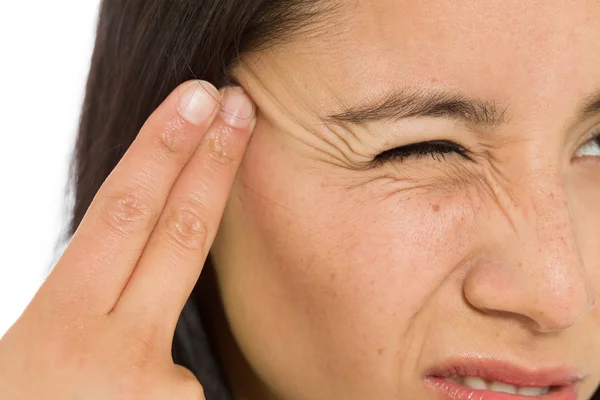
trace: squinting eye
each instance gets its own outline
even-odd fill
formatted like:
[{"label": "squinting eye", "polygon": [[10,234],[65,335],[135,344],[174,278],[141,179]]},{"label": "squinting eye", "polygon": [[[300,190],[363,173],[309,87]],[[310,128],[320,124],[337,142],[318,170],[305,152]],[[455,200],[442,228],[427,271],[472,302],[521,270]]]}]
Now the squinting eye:
[{"label": "squinting eye", "polygon": [[429,156],[439,161],[443,160],[449,154],[456,154],[470,160],[467,149],[453,142],[445,140],[434,140],[436,141],[431,141],[415,143],[388,150],[376,156],[373,161],[373,165],[379,165],[387,161],[392,161],[396,160],[401,162],[409,158],[420,158],[425,156]]},{"label": "squinting eye", "polygon": [[587,142],[581,147],[578,150],[574,156],[581,158],[586,157],[600,157],[600,134],[594,138]]}]

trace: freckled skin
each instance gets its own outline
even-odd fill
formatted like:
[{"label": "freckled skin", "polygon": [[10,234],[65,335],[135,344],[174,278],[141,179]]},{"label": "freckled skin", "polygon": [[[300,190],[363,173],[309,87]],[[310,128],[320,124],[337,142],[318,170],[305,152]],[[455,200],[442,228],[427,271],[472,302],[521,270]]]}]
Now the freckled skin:
[{"label": "freckled skin", "polygon": [[[237,398],[293,400],[370,399],[386,400],[435,398],[422,382],[424,372],[448,357],[471,354],[510,361],[527,368],[569,366],[587,375],[578,387],[580,400],[588,399],[600,382],[600,316],[595,303],[600,280],[600,159],[573,160],[574,154],[592,128],[600,123],[600,114],[573,124],[580,102],[600,87],[600,5],[595,1],[509,1],[497,2],[446,1],[353,0],[346,3],[317,38],[293,41],[247,57],[234,73],[259,106],[259,120],[230,197],[211,255],[215,265],[226,315],[231,330],[241,353],[227,351],[234,343],[221,343],[221,349]],[[457,89],[470,96],[509,104],[509,124],[478,132],[453,121],[436,119],[378,122],[361,127],[339,127],[320,119],[341,104],[351,104],[391,86]],[[444,161],[427,157],[389,162],[373,170],[359,168],[378,154],[397,146],[438,138],[451,140],[473,149],[474,163],[449,154]]]}]

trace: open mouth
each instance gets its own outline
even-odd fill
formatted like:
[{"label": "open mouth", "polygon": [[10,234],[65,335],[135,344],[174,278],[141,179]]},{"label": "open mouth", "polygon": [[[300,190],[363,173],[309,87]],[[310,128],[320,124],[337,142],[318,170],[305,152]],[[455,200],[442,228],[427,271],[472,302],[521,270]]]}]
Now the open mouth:
[{"label": "open mouth", "polygon": [[545,400],[577,400],[577,393],[573,385],[541,386],[518,386],[498,381],[490,381],[480,377],[455,375],[451,377],[441,377],[431,376],[426,378],[427,385],[433,389],[445,395],[448,399],[457,400],[530,400],[534,399]]},{"label": "open mouth", "polygon": [[576,383],[583,379],[583,375],[573,370],[563,368],[539,369],[533,370],[521,367],[511,363],[497,360],[469,358],[451,360],[429,371],[425,376],[424,380],[427,387],[442,395],[447,399],[456,400],[529,400],[533,399],[546,400],[577,400],[577,390]]}]

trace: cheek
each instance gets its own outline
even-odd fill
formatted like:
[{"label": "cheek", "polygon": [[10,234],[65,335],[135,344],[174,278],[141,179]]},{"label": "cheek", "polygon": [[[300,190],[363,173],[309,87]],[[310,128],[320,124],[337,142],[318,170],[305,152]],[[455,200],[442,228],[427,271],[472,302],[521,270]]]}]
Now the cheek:
[{"label": "cheek", "polygon": [[[575,226],[578,245],[585,268],[596,293],[596,297],[600,300],[600,248],[598,244],[600,236],[600,168],[589,169],[589,165],[585,165],[579,169],[573,169],[573,176],[568,176],[566,180],[569,184],[567,190],[571,216]],[[596,306],[593,311],[596,320],[600,325],[600,307]]]},{"label": "cheek", "polygon": [[[244,266],[231,273],[232,288],[226,292],[240,299],[230,301],[231,308],[238,307],[237,315],[253,316],[253,338],[246,341],[249,347],[264,342],[267,334],[272,349],[280,340],[282,350],[289,356],[290,348],[286,343],[304,344],[296,361],[311,354],[316,358],[325,353],[332,364],[322,358],[323,368],[340,371],[339,359],[344,359],[346,368],[361,369],[370,374],[394,373],[398,368],[383,364],[398,362],[398,355],[410,344],[402,334],[408,334],[415,315],[423,313],[427,301],[460,261],[469,240],[469,228],[473,220],[473,201],[466,196],[430,193],[408,196],[401,193],[385,197],[394,188],[383,182],[355,188],[327,186],[324,182],[334,180],[324,169],[322,174],[308,173],[301,160],[278,148],[274,141],[264,140],[257,136],[249,148],[240,173],[239,210],[244,227],[237,241],[244,239],[253,252],[239,257]],[[361,179],[360,172],[344,171],[353,178]],[[379,360],[380,368],[373,368],[374,360]],[[261,290],[252,289],[251,281]],[[244,306],[236,305],[243,299]]]}]

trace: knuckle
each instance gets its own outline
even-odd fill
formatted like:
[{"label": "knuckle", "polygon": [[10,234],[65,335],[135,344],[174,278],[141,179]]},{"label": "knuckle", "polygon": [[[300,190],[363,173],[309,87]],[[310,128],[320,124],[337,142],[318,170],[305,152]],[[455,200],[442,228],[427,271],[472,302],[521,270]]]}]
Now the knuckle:
[{"label": "knuckle", "polygon": [[176,119],[171,121],[162,128],[156,136],[160,151],[163,154],[178,153],[185,149],[185,142],[186,138],[183,121]]},{"label": "knuckle", "polygon": [[82,367],[93,359],[93,352],[89,345],[88,341],[89,331],[84,328],[83,323],[71,321],[73,322],[62,324],[65,326],[55,326],[46,328],[46,337],[44,344],[46,349],[51,349],[49,352],[60,365],[75,365],[79,368]]},{"label": "knuckle", "polygon": [[122,194],[105,197],[101,202],[101,215],[106,223],[113,229],[120,232],[129,232],[147,224],[152,220],[152,211],[147,201],[142,200],[142,196],[134,191],[127,191]]},{"label": "knuckle", "polygon": [[220,128],[213,131],[206,137],[207,153],[211,160],[217,164],[225,166],[234,163],[238,157],[235,156],[233,142],[235,136],[232,128],[227,126],[221,126]]},{"label": "knuckle", "polygon": [[145,376],[151,373],[156,366],[156,361],[164,350],[167,339],[159,327],[142,323],[138,323],[135,327],[133,320],[130,327],[122,331],[124,339],[122,340],[125,351],[122,352],[122,357],[127,369],[126,371],[128,375],[136,376],[139,374]]},{"label": "knuckle", "polygon": [[199,250],[204,248],[206,243],[209,232],[208,226],[203,215],[199,210],[202,207],[187,204],[176,207],[166,214],[165,228],[167,235],[174,243],[177,246],[184,250],[191,251]]}]

